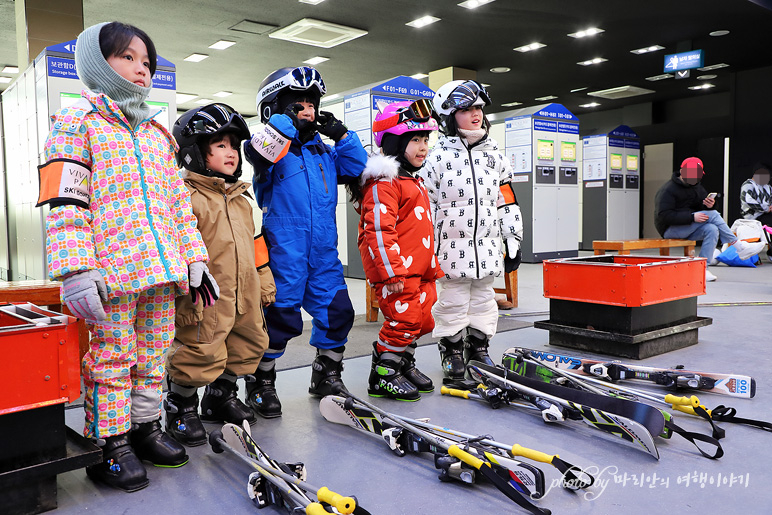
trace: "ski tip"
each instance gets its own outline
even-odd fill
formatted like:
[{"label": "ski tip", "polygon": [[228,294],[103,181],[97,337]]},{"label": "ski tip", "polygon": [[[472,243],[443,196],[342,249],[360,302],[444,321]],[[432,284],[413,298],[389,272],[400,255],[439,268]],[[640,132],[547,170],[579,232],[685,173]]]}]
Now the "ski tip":
[{"label": "ski tip", "polygon": [[751,384],[750,393],[750,397],[753,398],[755,396],[756,392],[756,380],[753,378],[751,378]]}]

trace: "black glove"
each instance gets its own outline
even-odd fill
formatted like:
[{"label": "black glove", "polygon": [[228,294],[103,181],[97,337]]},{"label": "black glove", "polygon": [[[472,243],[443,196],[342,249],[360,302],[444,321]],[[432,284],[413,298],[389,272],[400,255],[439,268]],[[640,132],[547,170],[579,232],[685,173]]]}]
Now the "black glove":
[{"label": "black glove", "polygon": [[516,270],[519,268],[521,261],[521,251],[519,248],[516,254],[512,259],[508,256],[504,256],[505,272],[507,274]]},{"label": "black glove", "polygon": [[[296,129],[300,130],[301,121],[298,119],[297,114],[304,110],[304,108],[301,104],[295,103],[287,106],[283,114],[287,115],[291,119],[293,124]],[[307,123],[305,120],[302,121]]]},{"label": "black glove", "polygon": [[319,127],[319,132],[324,135],[330,138],[336,142],[340,140],[348,131],[347,127],[341,122],[330,112],[324,111],[320,111],[317,117],[317,123]]}]

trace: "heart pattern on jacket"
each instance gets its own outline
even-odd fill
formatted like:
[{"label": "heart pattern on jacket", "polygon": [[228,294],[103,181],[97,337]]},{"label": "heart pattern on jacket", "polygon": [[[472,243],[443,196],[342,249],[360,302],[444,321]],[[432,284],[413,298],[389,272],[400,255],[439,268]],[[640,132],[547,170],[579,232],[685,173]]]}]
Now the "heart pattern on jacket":
[{"label": "heart pattern on jacket", "polygon": [[429,249],[430,247],[430,238],[428,237],[424,237],[423,239],[422,237],[422,242],[425,248]]},{"label": "heart pattern on jacket", "polygon": [[418,220],[422,220],[422,213],[426,212],[425,211],[424,207],[418,206],[414,208],[414,213],[416,217]]},{"label": "heart pattern on jacket", "polygon": [[387,288],[385,284],[382,289],[382,297],[385,298],[390,294],[390,293]]},{"label": "heart pattern on jacket", "polygon": [[421,304],[423,304],[425,302],[427,294],[425,293],[427,292],[422,292],[419,299]]},{"label": "heart pattern on jacket", "polygon": [[412,265],[413,259],[412,255],[405,258],[404,256],[400,256],[402,260],[403,264],[403,265],[406,269],[410,267]]},{"label": "heart pattern on jacket", "polygon": [[394,305],[395,309],[398,313],[403,313],[408,309],[409,305],[409,303],[402,303],[401,301],[397,300]]},{"label": "heart pattern on jacket", "polygon": [[385,204],[380,204],[380,209],[381,213],[386,214],[387,214],[388,210]]}]

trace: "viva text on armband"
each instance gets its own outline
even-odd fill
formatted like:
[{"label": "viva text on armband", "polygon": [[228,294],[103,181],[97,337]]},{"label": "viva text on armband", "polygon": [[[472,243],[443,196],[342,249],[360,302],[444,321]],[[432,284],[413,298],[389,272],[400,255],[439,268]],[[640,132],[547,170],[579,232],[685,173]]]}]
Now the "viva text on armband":
[{"label": "viva text on armband", "polygon": [[91,170],[80,162],[68,159],[58,158],[52,159],[38,167],[40,190],[36,208],[46,204],[67,205],[74,205],[88,209],[90,202],[90,190]]},{"label": "viva text on armband", "polygon": [[271,163],[276,163],[287,154],[291,143],[290,139],[283,134],[270,124],[266,124],[263,128],[254,135],[250,143],[253,148],[265,159]]}]

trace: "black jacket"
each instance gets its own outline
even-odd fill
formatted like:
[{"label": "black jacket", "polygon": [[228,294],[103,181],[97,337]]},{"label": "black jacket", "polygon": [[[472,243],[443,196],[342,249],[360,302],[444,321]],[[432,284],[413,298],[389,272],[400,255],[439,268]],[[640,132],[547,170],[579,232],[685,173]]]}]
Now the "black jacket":
[{"label": "black jacket", "polygon": [[687,225],[694,222],[693,213],[699,211],[708,210],[702,202],[707,196],[707,190],[699,183],[693,186],[685,184],[680,179],[680,171],[675,171],[671,179],[659,189],[655,197],[655,227],[662,237],[669,227],[677,225]]}]

